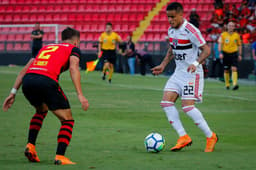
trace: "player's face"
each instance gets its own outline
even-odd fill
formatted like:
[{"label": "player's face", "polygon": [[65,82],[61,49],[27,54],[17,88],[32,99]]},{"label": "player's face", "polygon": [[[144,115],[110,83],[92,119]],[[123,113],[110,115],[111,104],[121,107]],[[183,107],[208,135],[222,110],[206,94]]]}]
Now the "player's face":
[{"label": "player's face", "polygon": [[112,26],[110,25],[106,25],[106,32],[110,33],[111,31],[112,33]]},{"label": "player's face", "polygon": [[40,25],[39,24],[35,24],[35,28],[36,30],[40,29]]},{"label": "player's face", "polygon": [[233,32],[235,28],[235,24],[233,22],[229,22],[227,26],[228,32]]},{"label": "player's face", "polygon": [[75,37],[74,40],[74,45],[77,47],[79,47],[80,43],[80,38],[79,37]]},{"label": "player's face", "polygon": [[181,12],[179,12],[175,10],[168,10],[167,12],[168,22],[170,23],[171,27],[176,28],[178,28],[182,22],[183,20],[183,13]]}]

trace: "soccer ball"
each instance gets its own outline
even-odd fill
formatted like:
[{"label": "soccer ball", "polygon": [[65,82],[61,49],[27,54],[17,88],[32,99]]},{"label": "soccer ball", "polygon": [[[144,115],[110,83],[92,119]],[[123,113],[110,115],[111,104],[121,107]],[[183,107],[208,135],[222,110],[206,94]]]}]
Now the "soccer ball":
[{"label": "soccer ball", "polygon": [[156,153],[161,151],[161,149],[162,151],[165,145],[165,141],[164,138],[161,134],[157,133],[149,133],[151,134],[147,135],[144,141],[145,147],[148,152],[152,152]]}]

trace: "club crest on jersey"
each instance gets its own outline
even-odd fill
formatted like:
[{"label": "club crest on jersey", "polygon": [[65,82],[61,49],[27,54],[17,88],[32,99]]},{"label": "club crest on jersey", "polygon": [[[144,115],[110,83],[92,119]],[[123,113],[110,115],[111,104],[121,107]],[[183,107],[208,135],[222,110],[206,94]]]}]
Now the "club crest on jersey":
[{"label": "club crest on jersey", "polygon": [[178,43],[178,39],[173,39],[172,43],[175,49],[177,47]]}]

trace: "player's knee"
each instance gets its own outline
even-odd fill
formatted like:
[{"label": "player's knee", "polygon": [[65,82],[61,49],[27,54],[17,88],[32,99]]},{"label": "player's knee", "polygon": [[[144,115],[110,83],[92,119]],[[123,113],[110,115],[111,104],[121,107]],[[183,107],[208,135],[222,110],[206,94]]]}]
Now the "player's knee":
[{"label": "player's knee", "polygon": [[232,67],[232,71],[235,72],[237,71],[237,68],[236,67]]},{"label": "player's knee", "polygon": [[184,106],[183,105],[182,110],[186,113],[194,109],[196,107],[193,105],[187,105],[189,106]]},{"label": "player's knee", "polygon": [[160,105],[162,108],[169,107],[173,106],[174,104],[174,103],[170,101],[166,101],[162,100],[160,103]]}]

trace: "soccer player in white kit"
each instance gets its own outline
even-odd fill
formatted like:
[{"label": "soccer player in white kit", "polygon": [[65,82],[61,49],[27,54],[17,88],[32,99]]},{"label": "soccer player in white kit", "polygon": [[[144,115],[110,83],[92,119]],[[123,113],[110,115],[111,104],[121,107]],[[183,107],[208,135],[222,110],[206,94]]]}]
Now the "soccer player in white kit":
[{"label": "soccer player in white kit", "polygon": [[210,54],[210,50],[201,34],[199,30],[185,19],[183,17],[183,8],[181,4],[177,2],[173,2],[166,7],[168,20],[171,26],[168,30],[168,34],[170,42],[170,47],[166,55],[161,64],[152,69],[153,74],[157,75],[162,73],[169,62],[174,58],[176,64],[176,68],[174,73],[167,82],[165,87],[161,105],[167,116],[168,120],[178,134],[179,138],[176,145],[169,150],[174,151],[178,151],[185,147],[192,144],[192,140],[186,132],[180,120],[179,114],[174,104],[179,96],[182,101],[182,109],[204,133],[207,139],[205,152],[212,152],[218,140],[216,133],[212,132],[202,114],[198,109],[194,106],[195,102],[202,102],[202,97],[204,82],[203,70],[201,64]]}]

